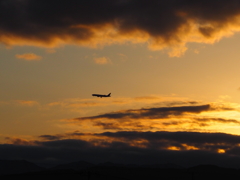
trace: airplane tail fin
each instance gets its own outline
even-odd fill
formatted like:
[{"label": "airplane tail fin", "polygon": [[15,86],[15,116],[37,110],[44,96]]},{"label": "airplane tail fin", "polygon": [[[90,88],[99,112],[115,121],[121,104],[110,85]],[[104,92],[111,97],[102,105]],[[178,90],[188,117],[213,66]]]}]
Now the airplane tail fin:
[{"label": "airplane tail fin", "polygon": [[110,97],[111,93],[110,94],[109,92],[108,97]]}]

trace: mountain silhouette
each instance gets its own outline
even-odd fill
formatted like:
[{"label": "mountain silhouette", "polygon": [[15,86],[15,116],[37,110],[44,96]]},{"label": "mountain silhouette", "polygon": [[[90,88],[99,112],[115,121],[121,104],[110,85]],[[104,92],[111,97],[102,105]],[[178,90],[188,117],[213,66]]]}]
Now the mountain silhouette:
[{"label": "mountain silhouette", "polygon": [[221,167],[214,165],[206,164],[208,165],[199,165],[192,167],[188,168],[188,171],[193,172],[214,172],[218,173],[227,172],[235,172],[238,170],[231,168],[227,168]]},{"label": "mountain silhouette", "polygon": [[103,167],[125,167],[125,165],[116,163],[108,162],[103,162],[105,163],[101,163],[96,166]]},{"label": "mountain silhouette", "polygon": [[175,179],[184,179],[195,180],[202,179],[206,180],[219,179],[240,179],[240,169],[228,168],[221,167],[214,165],[199,165],[192,167],[188,168],[184,168],[175,164],[168,163],[168,164],[139,165],[131,164],[127,164],[127,165],[109,162],[101,163],[97,165],[84,161],[80,161],[58,165],[53,168],[43,168],[38,166],[33,163],[23,160],[0,160],[0,179],[6,178],[11,179],[15,178],[34,179],[50,178],[61,179],[76,179],[99,180],[103,179],[106,180],[126,180],[135,179],[142,180],[148,179],[155,180],[162,179],[160,180]]},{"label": "mountain silhouette", "polygon": [[141,167],[150,168],[154,168],[169,169],[169,168],[176,169],[183,169],[183,167],[182,166],[171,163],[166,163],[164,164],[157,164],[143,165]]},{"label": "mountain silhouette", "polygon": [[50,169],[68,169],[79,170],[77,171],[85,169],[92,167],[96,166],[95,165],[91,163],[84,161],[76,161],[78,162],[73,162],[71,163],[58,165]]},{"label": "mountain silhouette", "polygon": [[0,160],[0,174],[15,174],[29,172],[35,172],[45,170],[45,168],[40,167],[33,163],[23,160]]}]

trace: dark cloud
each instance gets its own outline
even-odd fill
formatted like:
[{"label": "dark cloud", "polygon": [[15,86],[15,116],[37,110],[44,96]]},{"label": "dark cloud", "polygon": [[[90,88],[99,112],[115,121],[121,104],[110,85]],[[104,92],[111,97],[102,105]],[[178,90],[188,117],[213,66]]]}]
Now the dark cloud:
[{"label": "dark cloud", "polygon": [[118,123],[108,123],[100,122],[96,122],[95,121],[94,126],[100,126],[104,128],[102,129],[116,129],[121,130],[122,129],[120,124]]},{"label": "dark cloud", "polygon": [[32,142],[24,139],[12,137],[7,137],[4,139],[11,143],[17,145],[31,145],[35,143]]},{"label": "dark cloud", "polygon": [[231,119],[217,118],[195,118],[195,120],[199,122],[204,122],[202,123],[207,122],[209,123],[212,122],[227,123],[231,123],[240,124],[240,122],[237,120]]},{"label": "dark cloud", "polygon": [[92,120],[97,119],[104,119],[102,118],[109,119],[156,119],[167,118],[170,116],[180,116],[184,114],[185,113],[194,113],[192,114],[199,113],[205,111],[209,111],[214,109],[210,107],[210,105],[206,104],[208,105],[193,106],[189,106],[169,107],[149,108],[147,108],[137,109],[120,111],[116,112],[108,113],[96,116],[84,117],[74,119],[77,120],[84,120],[88,119]]},{"label": "dark cloud", "polygon": [[125,120],[127,121],[119,122],[110,122],[108,123],[100,121],[97,121],[93,123],[93,126],[97,126],[103,128],[105,130],[134,130],[132,129],[144,130],[148,129],[149,130],[155,128],[153,127],[154,123],[143,124],[140,122],[136,122],[129,120],[130,121]]},{"label": "dark cloud", "polygon": [[204,117],[201,117],[197,118],[192,118],[191,121],[181,119],[177,120],[170,121],[168,122],[162,122],[161,124],[165,126],[178,126],[186,124],[189,124],[196,127],[199,126],[199,127],[210,126],[214,123],[219,123],[217,124],[222,123],[227,124],[232,123],[238,125],[240,124],[240,122],[238,120],[230,119],[218,118]]},{"label": "dark cloud", "polygon": [[56,140],[61,139],[62,136],[60,135],[42,135],[38,137],[44,140]]},{"label": "dark cloud", "polygon": [[85,148],[85,149],[89,148],[93,146],[92,144],[86,141],[77,139],[63,139],[63,140],[47,141],[38,142],[38,144],[44,147],[59,148],[66,148],[66,147],[70,149],[76,149]]},{"label": "dark cloud", "polygon": [[225,118],[216,118],[212,117],[207,113],[215,112],[232,111],[236,109],[227,106],[211,105],[207,104],[205,105],[176,106],[170,107],[158,107],[148,108],[134,109],[122,110],[114,112],[106,113],[94,116],[83,117],[67,120],[68,122],[78,124],[76,125],[82,126],[86,125],[86,123],[90,124],[103,130],[116,130],[129,131],[133,130],[144,131],[154,130],[155,131],[164,130],[167,128],[172,128],[179,131],[186,130],[186,129],[194,131],[199,130],[204,130],[203,128],[207,126],[211,127],[212,125],[216,124],[220,125],[226,124],[235,125],[233,124],[239,125],[240,123],[238,120]]},{"label": "dark cloud", "polygon": [[[37,140],[33,143],[18,145],[20,144],[0,144],[0,159],[24,159],[35,162],[40,162],[63,163],[80,160],[84,160],[96,163],[110,161],[120,163],[134,163],[138,164],[155,163],[174,163],[185,166],[190,166],[200,164],[214,164],[222,166],[235,167],[240,167],[240,157],[239,150],[240,136],[221,133],[210,133],[188,132],[168,132],[164,131],[152,132],[123,131],[121,132],[110,132],[90,134],[85,134],[86,137],[91,135],[91,138],[84,138],[84,134],[75,132],[61,135],[65,139],[41,141]],[[73,135],[79,135],[82,139],[77,138],[71,139],[68,138]],[[224,150],[226,153],[219,153],[218,149]]]},{"label": "dark cloud", "polygon": [[138,139],[145,139],[149,142],[153,142],[154,143],[157,141],[179,142],[181,144],[195,145],[198,144],[197,146],[207,144],[225,144],[232,145],[234,146],[239,144],[240,142],[240,136],[227,134],[223,133],[210,133],[190,132],[170,132],[166,131],[150,132],[121,131],[122,132],[115,132],[117,133],[111,132],[105,132],[97,135],[101,136],[114,137],[119,138],[123,138],[127,140]]},{"label": "dark cloud", "polygon": [[[65,1],[49,0],[0,0],[0,42],[7,44],[29,44],[54,46],[60,43],[97,44],[108,44],[110,39],[116,42],[122,41],[149,42],[151,47],[159,49],[169,46],[183,45],[187,42],[209,42],[209,39],[213,38],[213,42],[235,30],[233,27],[238,26],[236,18],[240,13],[240,2],[237,0],[214,0],[210,1],[200,0],[193,1],[187,0],[154,0],[150,1],[140,0],[117,0],[113,1],[109,0],[82,0],[78,1],[72,0]],[[106,41],[99,37],[108,38]]]}]

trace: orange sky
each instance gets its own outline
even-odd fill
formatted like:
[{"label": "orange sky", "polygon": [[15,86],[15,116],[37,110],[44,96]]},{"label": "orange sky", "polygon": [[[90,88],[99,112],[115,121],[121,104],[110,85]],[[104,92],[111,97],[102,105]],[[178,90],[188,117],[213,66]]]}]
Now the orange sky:
[{"label": "orange sky", "polygon": [[[0,93],[0,152],[10,145],[23,148],[44,148],[54,144],[72,142],[74,150],[78,149],[78,142],[86,148],[114,148],[118,152],[118,147],[137,148],[136,153],[147,149],[146,158],[150,151],[178,151],[200,153],[213,153],[216,157],[220,155],[228,156],[235,155],[239,145],[238,140],[240,122],[239,59],[240,55],[238,45],[240,38],[239,31],[240,1],[196,1],[192,2],[184,1],[179,2],[163,0],[145,1],[126,0],[108,1],[65,1],[60,3],[54,0],[48,1],[14,0],[10,2],[4,1],[0,4],[0,18],[5,18],[0,25],[0,69],[0,80],[1,84]],[[184,133],[197,137],[196,143],[169,137]],[[160,138],[165,132],[170,134],[165,140],[156,141],[151,138],[145,138],[146,134]],[[111,92],[113,97],[105,98],[91,97],[93,93],[107,94]],[[228,144],[227,140],[216,142],[219,136],[225,136],[234,142]],[[56,162],[64,162],[74,160],[55,156]],[[40,155],[36,154],[32,161],[39,161]],[[16,155],[16,159],[29,157],[22,155]],[[215,140],[207,142],[206,135]],[[131,133],[135,135],[133,139],[129,139]],[[96,161],[101,161],[96,155]],[[155,147],[154,142],[160,144]],[[49,12],[46,16],[43,12]],[[161,144],[165,141],[170,143]]]}]

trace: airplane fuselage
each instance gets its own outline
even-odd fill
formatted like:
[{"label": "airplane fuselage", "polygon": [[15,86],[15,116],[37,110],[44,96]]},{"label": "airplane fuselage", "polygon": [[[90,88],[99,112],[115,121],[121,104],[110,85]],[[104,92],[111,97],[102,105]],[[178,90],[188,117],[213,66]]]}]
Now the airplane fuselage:
[{"label": "airplane fuselage", "polygon": [[104,97],[112,97],[110,96],[111,94],[110,92],[108,95],[96,94],[92,94],[92,96],[101,97],[101,98]]}]

